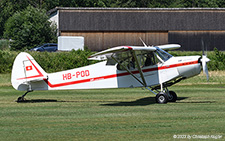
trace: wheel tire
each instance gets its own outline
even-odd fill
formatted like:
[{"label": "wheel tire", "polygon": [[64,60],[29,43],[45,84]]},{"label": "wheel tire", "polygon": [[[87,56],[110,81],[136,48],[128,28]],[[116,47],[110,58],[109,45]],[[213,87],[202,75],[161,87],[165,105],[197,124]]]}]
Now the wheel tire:
[{"label": "wheel tire", "polygon": [[173,91],[169,91],[169,95],[171,96],[168,96],[169,102],[176,102],[177,98],[177,96],[175,92]]},{"label": "wheel tire", "polygon": [[163,92],[159,92],[156,96],[156,103],[162,104],[166,104],[168,101],[168,96]]}]

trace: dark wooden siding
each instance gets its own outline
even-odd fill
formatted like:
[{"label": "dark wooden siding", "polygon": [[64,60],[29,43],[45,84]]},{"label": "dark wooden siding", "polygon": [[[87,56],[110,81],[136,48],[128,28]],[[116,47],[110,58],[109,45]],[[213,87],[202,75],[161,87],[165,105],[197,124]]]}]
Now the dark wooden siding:
[{"label": "dark wooden siding", "polygon": [[112,47],[124,45],[143,45],[139,38],[143,38],[141,39],[148,45],[152,45],[167,44],[168,42],[168,33],[166,32],[61,32],[61,35],[64,36],[83,36],[85,39],[85,46],[86,46],[90,49],[96,51],[98,51]]},{"label": "dark wooden siding", "polygon": [[189,31],[198,30],[225,30],[225,15],[224,11],[218,11],[212,10],[204,11],[182,10],[178,11],[170,10],[156,10],[158,11],[150,10],[136,10],[132,11],[124,10],[119,12],[115,11],[104,10],[100,11],[91,10],[81,11],[76,10],[72,11],[68,11],[62,10],[59,14],[59,30],[62,31],[158,31],[181,30]]},{"label": "dark wooden siding", "polygon": [[213,50],[215,47],[220,50],[225,50],[225,31],[170,31],[168,34],[168,42],[171,43],[176,43],[181,44],[182,48],[179,50],[194,51],[201,51],[202,49],[202,41],[204,42],[204,46],[207,47],[207,50]]}]

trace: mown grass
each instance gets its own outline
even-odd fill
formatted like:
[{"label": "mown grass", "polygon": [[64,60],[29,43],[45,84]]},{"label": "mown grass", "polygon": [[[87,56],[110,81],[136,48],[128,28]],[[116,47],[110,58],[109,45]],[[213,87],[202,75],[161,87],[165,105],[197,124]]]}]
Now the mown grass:
[{"label": "mown grass", "polygon": [[[209,82],[203,81],[204,83],[200,82],[201,79],[206,80],[203,75],[197,76],[169,88],[176,92],[179,97],[177,103],[159,104],[155,104],[154,95],[147,91],[140,88],[120,89],[79,90],[61,91],[38,91],[27,94],[27,103],[17,103],[13,101],[24,93],[14,90],[9,84],[5,85],[1,84],[0,91],[0,140],[174,140],[173,135],[221,135],[221,140],[225,140],[225,111],[225,92],[224,78],[216,79],[212,79],[212,75],[219,75],[223,76],[224,72],[211,73],[211,78]],[[0,76],[1,81],[3,76],[7,78],[7,74]],[[3,80],[8,84],[7,80]]]},{"label": "mown grass", "polygon": [[0,87],[3,86],[10,86],[11,84],[11,74],[0,74]]}]

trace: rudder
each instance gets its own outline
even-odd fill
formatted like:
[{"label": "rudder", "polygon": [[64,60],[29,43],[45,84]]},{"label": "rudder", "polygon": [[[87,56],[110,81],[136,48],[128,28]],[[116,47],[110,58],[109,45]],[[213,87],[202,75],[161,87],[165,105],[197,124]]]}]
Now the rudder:
[{"label": "rudder", "polygon": [[41,67],[34,59],[30,54],[23,52],[19,53],[14,61],[12,70],[11,81],[13,87],[17,90],[25,91],[29,91],[29,90],[31,86],[31,82],[42,81],[45,79],[47,79],[47,74]]}]

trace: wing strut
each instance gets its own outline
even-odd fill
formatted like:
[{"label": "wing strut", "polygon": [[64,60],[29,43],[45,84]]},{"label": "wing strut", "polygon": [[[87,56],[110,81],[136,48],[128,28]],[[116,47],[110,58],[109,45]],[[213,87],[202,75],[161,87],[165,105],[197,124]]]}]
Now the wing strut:
[{"label": "wing strut", "polygon": [[138,69],[142,79],[142,81],[133,74],[127,67],[120,63],[120,61],[119,61],[114,57],[112,56],[114,55],[111,56],[113,60],[114,60],[121,66],[129,73],[130,73],[132,77],[133,77],[140,83],[145,87],[147,87],[147,86],[143,73],[138,61],[137,58],[135,51],[132,50],[131,54],[132,54],[135,60],[135,62],[137,62]]},{"label": "wing strut", "polygon": [[136,51],[131,50],[133,51],[131,51],[134,58],[137,64],[138,69],[141,77],[142,79],[142,81],[144,85],[144,87],[148,87],[147,86],[143,73],[143,72],[139,63],[138,58],[137,60],[137,56],[135,52]]}]

